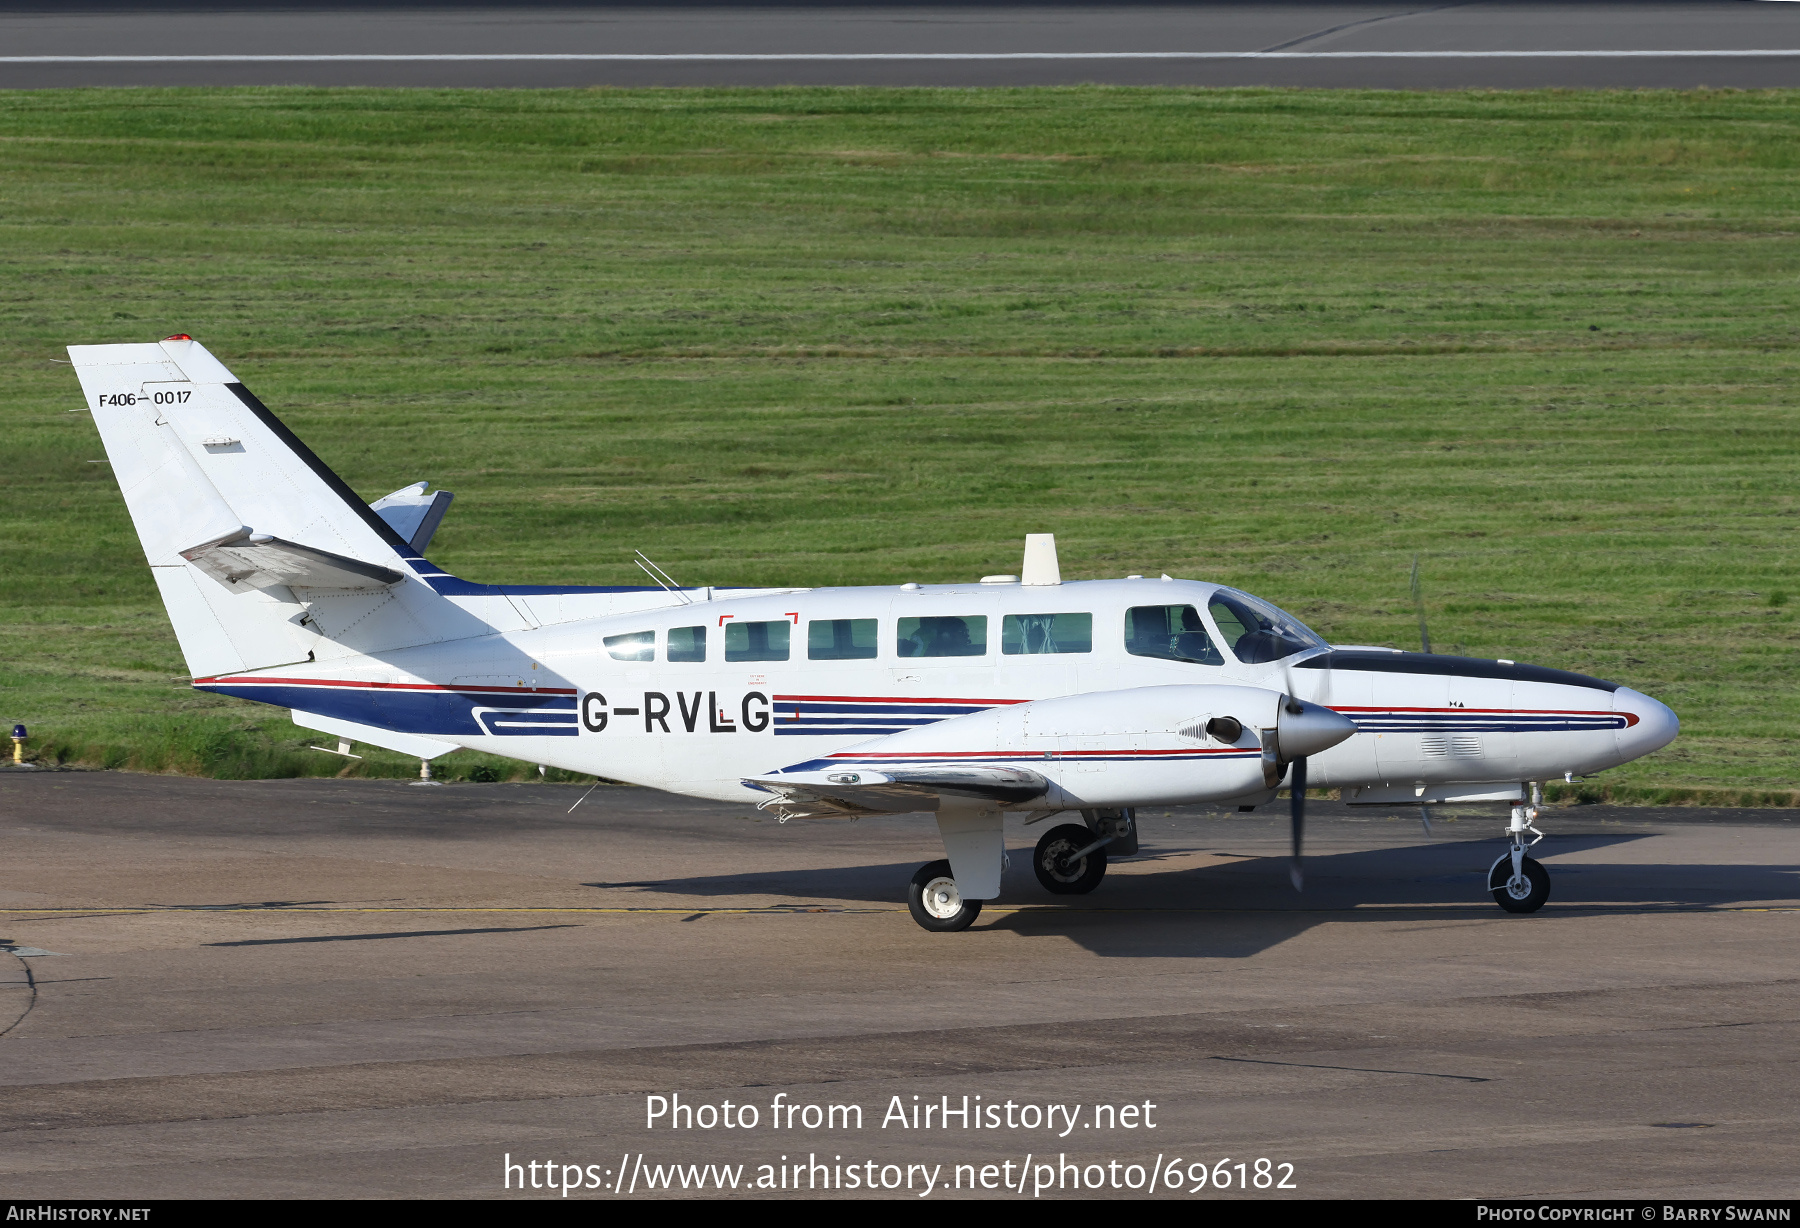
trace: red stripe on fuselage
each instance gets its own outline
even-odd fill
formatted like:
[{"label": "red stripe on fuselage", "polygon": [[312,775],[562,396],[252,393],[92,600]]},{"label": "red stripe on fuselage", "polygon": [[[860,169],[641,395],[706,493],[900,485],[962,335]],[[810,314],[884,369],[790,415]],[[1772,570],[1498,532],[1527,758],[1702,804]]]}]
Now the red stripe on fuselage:
[{"label": "red stripe on fuselage", "polygon": [[286,686],[354,688],[463,693],[529,694],[576,695],[577,691],[573,688],[517,687],[481,685],[460,686],[420,683],[396,683],[356,680],[338,680],[235,676],[221,676],[192,679],[193,686],[262,684]]},{"label": "red stripe on fuselage", "polygon": [[1056,751],[1010,750],[935,752],[860,752],[852,751],[838,752],[826,757],[863,760],[872,759],[922,758],[990,758],[998,756],[1024,756],[1061,759],[1089,757],[1162,757],[1229,754],[1248,755],[1261,753],[1254,748],[1227,747],[1160,750],[1128,750]]},{"label": "red stripe on fuselage", "polygon": [[904,704],[936,704],[1000,706],[1029,702],[1021,699],[988,699],[925,697],[858,697],[835,695],[795,695],[779,694],[772,697],[774,702],[829,702],[867,704],[881,703]]}]

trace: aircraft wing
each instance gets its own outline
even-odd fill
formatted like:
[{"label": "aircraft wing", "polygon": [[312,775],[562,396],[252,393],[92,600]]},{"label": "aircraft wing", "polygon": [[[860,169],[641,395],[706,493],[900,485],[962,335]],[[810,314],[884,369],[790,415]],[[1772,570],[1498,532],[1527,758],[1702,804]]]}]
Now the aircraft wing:
[{"label": "aircraft wing", "polygon": [[1012,767],[955,764],[938,767],[898,768],[880,771],[866,769],[807,772],[746,779],[743,783],[776,795],[758,806],[775,812],[783,818],[853,817],[865,814],[894,813],[930,808],[928,803],[948,798],[989,801],[1013,806],[1044,794],[1050,782],[1034,771]]}]

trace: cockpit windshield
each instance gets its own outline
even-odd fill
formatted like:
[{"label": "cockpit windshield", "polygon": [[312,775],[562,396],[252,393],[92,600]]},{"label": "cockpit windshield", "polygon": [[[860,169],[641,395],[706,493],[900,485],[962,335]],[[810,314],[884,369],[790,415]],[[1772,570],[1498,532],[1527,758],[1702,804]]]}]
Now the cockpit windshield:
[{"label": "cockpit windshield", "polygon": [[1299,652],[1327,646],[1324,640],[1297,619],[1268,603],[1237,590],[1221,587],[1209,599],[1209,611],[1220,632],[1221,640],[1242,664],[1257,664],[1279,660]]}]

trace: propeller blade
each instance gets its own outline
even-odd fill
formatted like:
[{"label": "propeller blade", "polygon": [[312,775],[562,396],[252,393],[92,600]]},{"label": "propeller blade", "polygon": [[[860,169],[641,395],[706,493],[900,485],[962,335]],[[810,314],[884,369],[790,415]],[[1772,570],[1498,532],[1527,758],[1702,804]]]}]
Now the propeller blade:
[{"label": "propeller blade", "polygon": [[1419,555],[1415,553],[1411,573],[1410,586],[1418,617],[1423,654],[1433,653],[1430,644],[1425,610],[1422,595]]},{"label": "propeller blade", "polygon": [[1290,877],[1296,892],[1303,891],[1302,855],[1304,826],[1307,767],[1307,757],[1301,757],[1294,760],[1291,767],[1290,790],[1291,823],[1292,831],[1292,854],[1290,866]]},{"label": "propeller blade", "polygon": [[1429,837],[1432,833],[1432,829],[1430,807],[1421,804],[1420,811],[1420,815],[1425,833]]}]

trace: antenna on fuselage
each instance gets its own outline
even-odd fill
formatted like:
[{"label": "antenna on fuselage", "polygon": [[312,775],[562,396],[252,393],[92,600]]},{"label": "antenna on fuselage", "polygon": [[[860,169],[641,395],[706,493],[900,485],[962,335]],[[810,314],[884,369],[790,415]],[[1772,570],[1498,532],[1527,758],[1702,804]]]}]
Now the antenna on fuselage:
[{"label": "antenna on fuselage", "polygon": [[1060,570],[1054,534],[1028,534],[1025,539],[1025,547],[1019,582],[1023,586],[1052,586],[1061,584]]},{"label": "antenna on fuselage", "polygon": [[[1410,586],[1418,617],[1423,654],[1432,654],[1429,638],[1420,577],[1420,557],[1416,552],[1411,571]],[[1432,835],[1431,815],[1429,806],[1421,803],[1420,808],[1421,821],[1426,835]]]},{"label": "antenna on fuselage", "polygon": [[693,600],[685,594],[671,577],[639,550],[634,550],[635,562],[647,575],[661,587],[679,597],[684,604],[691,604]]}]

